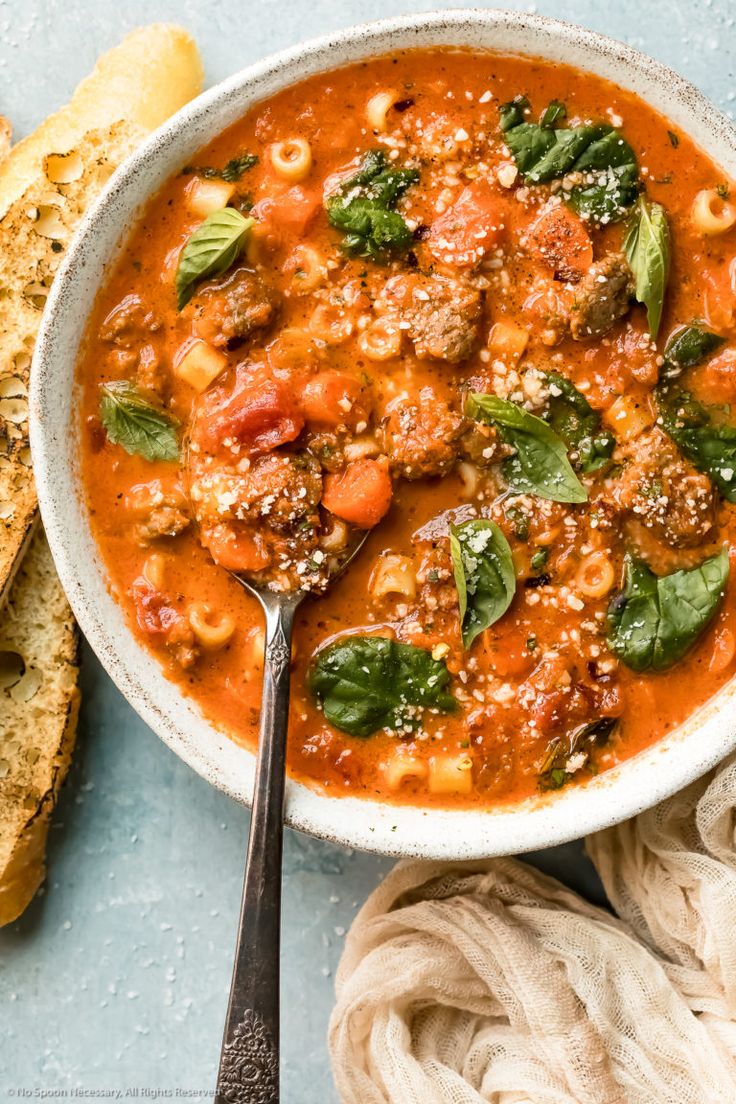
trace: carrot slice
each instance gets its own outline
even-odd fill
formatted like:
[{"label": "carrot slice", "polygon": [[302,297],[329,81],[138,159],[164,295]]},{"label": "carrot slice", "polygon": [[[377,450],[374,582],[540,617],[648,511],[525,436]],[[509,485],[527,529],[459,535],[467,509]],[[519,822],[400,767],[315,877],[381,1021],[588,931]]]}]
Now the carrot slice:
[{"label": "carrot slice", "polygon": [[591,240],[583,221],[563,205],[557,205],[544,211],[534,223],[528,233],[528,247],[533,256],[553,270],[556,278],[565,281],[578,282],[593,263],[593,249]]},{"label": "carrot slice", "polygon": [[350,462],[342,472],[326,475],[322,503],[325,509],[359,528],[366,529],[374,527],[388,511],[392,496],[392,486],[386,460],[363,459]]}]

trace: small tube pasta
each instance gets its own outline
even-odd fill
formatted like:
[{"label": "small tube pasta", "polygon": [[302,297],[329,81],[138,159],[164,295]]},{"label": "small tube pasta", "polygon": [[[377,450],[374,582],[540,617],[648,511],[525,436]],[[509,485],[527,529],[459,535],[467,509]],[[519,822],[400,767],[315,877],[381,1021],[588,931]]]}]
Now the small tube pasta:
[{"label": "small tube pasta", "polygon": [[428,787],[430,792],[435,794],[462,793],[466,794],[472,792],[473,778],[473,762],[471,756],[467,753],[461,753],[455,754],[445,753],[431,756],[429,760],[429,770]]},{"label": "small tube pasta", "polygon": [[163,554],[156,552],[150,554],[146,559],[143,565],[142,571],[142,575],[151,586],[160,591],[163,589],[166,558]]},{"label": "small tube pasta", "polygon": [[366,109],[366,116],[370,129],[375,133],[385,132],[388,128],[387,116],[389,111],[398,98],[396,93],[391,90],[384,90],[375,94],[369,99]]},{"label": "small tube pasta", "polygon": [[613,586],[615,579],[614,567],[608,555],[602,551],[595,551],[584,557],[580,564],[575,577],[575,583],[577,590],[586,597],[593,598],[600,598],[607,594]]},{"label": "small tube pasta", "polygon": [[302,182],[310,172],[313,160],[311,146],[305,138],[295,137],[272,145],[270,149],[270,159],[275,172],[281,179],[293,183]]},{"label": "small tube pasta", "polygon": [[396,554],[390,554],[379,557],[370,579],[369,588],[372,595],[376,600],[392,594],[399,595],[412,600],[416,595],[416,574],[413,562],[408,556]]},{"label": "small tube pasta", "polygon": [[188,611],[188,619],[192,630],[199,644],[206,650],[217,650],[225,646],[231,638],[235,630],[235,622],[229,615],[222,613],[214,617],[212,608],[206,603],[197,602],[190,605]]},{"label": "small tube pasta", "polygon": [[348,340],[354,331],[354,319],[342,308],[329,304],[321,304],[316,307],[309,320],[309,329],[313,336],[329,345],[339,345]]},{"label": "small tube pasta", "polygon": [[375,457],[379,455],[381,451],[380,447],[374,436],[368,436],[356,438],[344,446],[344,456],[347,461],[351,461]]},{"label": "small tube pasta", "polygon": [[329,553],[337,553],[343,551],[347,545],[349,536],[349,529],[345,522],[331,514],[331,528],[320,537],[320,547],[325,551]]},{"label": "small tube pasta", "polygon": [[365,356],[374,361],[383,361],[398,357],[401,351],[402,336],[397,322],[386,319],[378,319],[371,322],[360,334],[358,340],[358,345]]},{"label": "small tube pasta", "polygon": [[698,192],[693,203],[691,214],[691,220],[695,229],[705,236],[716,236],[726,232],[736,225],[736,205],[723,196],[715,189],[705,189]]},{"label": "small tube pasta", "polygon": [[459,464],[457,469],[462,485],[462,497],[468,499],[474,498],[477,493],[480,481],[480,472],[477,466],[467,461],[464,461]]},{"label": "small tube pasta", "polygon": [[414,756],[407,752],[402,746],[392,751],[389,758],[383,765],[383,771],[386,783],[390,790],[397,791],[408,781],[426,782],[430,770],[425,760]]},{"label": "small tube pasta", "polygon": [[306,294],[314,291],[325,282],[327,275],[327,269],[324,257],[319,251],[309,245],[299,244],[294,249],[286,261],[284,268],[285,273],[290,277],[290,286],[292,291],[298,294]]}]

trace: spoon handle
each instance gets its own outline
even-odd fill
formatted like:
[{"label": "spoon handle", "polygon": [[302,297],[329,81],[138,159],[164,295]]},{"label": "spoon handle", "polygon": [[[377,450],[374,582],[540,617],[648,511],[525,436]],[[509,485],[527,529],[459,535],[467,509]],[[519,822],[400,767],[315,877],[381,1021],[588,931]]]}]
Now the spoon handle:
[{"label": "spoon handle", "polygon": [[292,628],[296,604],[287,598],[261,594],[260,598],[267,617],[258,756],[246,869],[241,906],[240,924],[214,1104],[279,1104],[279,994],[282,841]]}]

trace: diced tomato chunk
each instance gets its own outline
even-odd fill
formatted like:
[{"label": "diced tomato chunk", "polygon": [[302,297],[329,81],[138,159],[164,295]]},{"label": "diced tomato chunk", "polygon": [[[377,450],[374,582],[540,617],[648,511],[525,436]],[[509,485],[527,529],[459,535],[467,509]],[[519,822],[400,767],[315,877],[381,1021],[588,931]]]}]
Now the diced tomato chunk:
[{"label": "diced tomato chunk", "polygon": [[322,503],[325,509],[359,528],[366,529],[374,527],[388,511],[392,496],[392,486],[386,460],[361,459],[349,463],[341,473],[326,475]]},{"label": "diced tomato chunk", "polygon": [[254,205],[251,214],[263,227],[266,234],[271,234],[280,240],[282,236],[302,236],[315,216],[322,206],[321,196],[317,193],[309,193],[299,186],[294,186],[283,194],[267,196]]},{"label": "diced tomato chunk", "polygon": [[140,629],[152,638],[165,639],[179,620],[181,615],[167,603],[167,598],[162,592],[153,587],[149,581],[142,576],[134,581],[131,590],[136,612],[137,621]]},{"label": "diced tomato chunk", "polygon": [[428,247],[438,260],[459,267],[470,267],[478,263],[488,251],[498,245],[502,237],[504,228],[504,216],[501,198],[494,191],[486,179],[480,178],[465,187],[454,204],[432,223],[427,241]]},{"label": "diced tomato chunk", "polygon": [[265,374],[240,369],[234,387],[223,399],[221,391],[212,393],[197,421],[192,438],[207,451],[215,451],[224,440],[231,439],[240,443],[251,454],[268,451],[296,439],[304,427],[304,417],[299,409],[292,389],[287,382]]},{"label": "diced tomato chunk", "polygon": [[300,396],[300,406],[307,422],[319,426],[335,426],[343,424],[353,429],[361,422],[366,420],[368,412],[365,400],[364,388],[357,378],[336,370],[327,370],[310,377],[305,383]]},{"label": "diced tomato chunk", "polygon": [[546,209],[533,224],[527,235],[528,247],[533,256],[554,271],[555,277],[561,280],[575,282],[579,281],[593,263],[593,252],[592,241],[582,220],[562,204]]}]

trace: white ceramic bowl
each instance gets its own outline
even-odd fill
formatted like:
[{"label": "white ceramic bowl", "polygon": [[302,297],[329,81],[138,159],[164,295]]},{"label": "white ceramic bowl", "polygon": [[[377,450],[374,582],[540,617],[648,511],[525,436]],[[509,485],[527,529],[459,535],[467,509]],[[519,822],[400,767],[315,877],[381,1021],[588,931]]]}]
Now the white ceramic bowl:
[{"label": "white ceramic bowl", "polygon": [[[167,681],[155,660],[134,638],[107,589],[105,570],[91,535],[80,491],[77,451],[79,434],[74,368],[78,347],[94,297],[107,268],[147,198],[203,145],[256,104],[290,84],[318,72],[401,47],[461,46],[532,55],[581,67],[634,91],[699,141],[701,148],[736,178],[736,133],[730,123],[691,85],[669,69],[625,45],[570,25],[537,16],[475,9],[418,14],[357,27],[285,51],[248,68],[199,97],[158,130],[115,175],[82,224],[51,290],[35,354],[31,392],[31,439],[42,514],[57,567],[82,630],[116,684],[140,715],[177,755],[213,784],[245,803],[251,799],[255,758],[207,722],[196,706]],[[323,796],[291,779],[287,792],[287,821],[294,828],[350,846],[391,854],[449,858],[473,858],[535,849],[569,840],[634,815],[694,780],[736,746],[735,681],[682,727],[644,753],[582,786],[492,811],[442,811]]]}]

